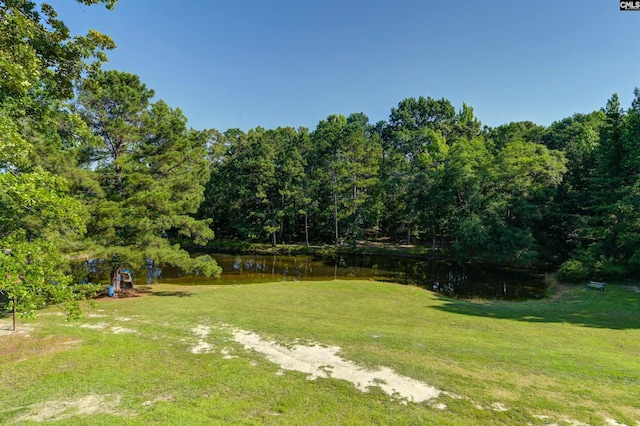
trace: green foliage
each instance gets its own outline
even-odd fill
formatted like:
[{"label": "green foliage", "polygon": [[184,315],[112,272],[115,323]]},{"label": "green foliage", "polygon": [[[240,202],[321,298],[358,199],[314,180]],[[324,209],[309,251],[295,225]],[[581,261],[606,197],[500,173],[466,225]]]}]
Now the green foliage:
[{"label": "green foliage", "polygon": [[16,308],[17,313],[20,318],[29,318],[34,316],[36,310],[48,304],[57,304],[68,314],[68,319],[76,319],[80,316],[79,301],[94,289],[91,285],[80,286],[71,282],[71,277],[67,273],[68,264],[54,245],[43,239],[27,240],[23,232],[14,236],[3,238],[0,242],[0,291],[6,295],[9,301],[8,309]]},{"label": "green foliage", "polygon": [[558,278],[562,281],[577,283],[581,283],[589,280],[612,281],[619,280],[625,277],[628,273],[628,269],[613,258],[607,258],[600,254],[600,250],[595,246],[591,246],[588,250],[580,251],[574,254],[573,258],[563,263],[558,270]]},{"label": "green foliage", "polygon": [[[628,110],[623,109],[615,93],[602,110],[565,118],[546,128],[525,120],[484,129],[471,107],[463,103],[459,112],[447,99],[407,98],[391,109],[389,119],[372,125],[365,114],[329,115],[312,130],[291,128],[214,131],[189,129],[184,114],[160,100],[132,73],[99,70],[106,51],[116,46],[110,38],[93,30],[82,36],[72,36],[51,6],[23,0],[0,2],[0,241],[7,247],[19,240],[31,245],[46,240],[67,256],[83,254],[110,259],[115,267],[140,265],[148,258],[206,275],[220,272],[208,258],[192,258],[171,241],[188,241],[201,246],[214,237],[212,229],[228,238],[279,244],[312,241],[357,245],[359,241],[384,239],[428,245],[461,261],[482,261],[523,265],[564,263],[559,274],[566,277],[619,277],[640,267],[640,89]],[[78,0],[80,4],[114,7],[116,0]],[[74,108],[68,104],[77,95]]]},{"label": "green foliage", "polygon": [[305,174],[306,160],[304,156],[308,141],[308,133],[306,129],[295,129],[289,127],[266,131],[261,128],[250,130],[247,134],[236,129],[231,129],[222,135],[218,134],[210,147],[212,158],[211,177],[206,189],[206,200],[200,208],[199,216],[212,219],[217,232],[223,235],[231,235],[249,240],[271,241],[273,245],[293,236],[291,230],[306,212],[305,208],[312,202],[308,190],[309,179]]},{"label": "green foliage", "polygon": [[[112,40],[93,30],[85,36],[72,36],[51,6],[24,0],[0,2],[0,281],[0,290],[8,296],[11,305],[21,317],[33,315],[34,311],[46,303],[61,304],[71,317],[78,316],[78,300],[84,293],[73,286],[67,272],[66,260],[60,255],[64,246],[72,244],[84,233],[86,214],[80,202],[70,196],[71,181],[67,172],[74,167],[63,147],[70,134],[82,135],[86,133],[77,116],[69,112],[66,102],[74,96],[73,86],[85,75],[95,71],[106,58],[103,51],[114,47]],[[112,8],[116,1],[81,0],[85,5],[104,3]]]},{"label": "green foliage", "polygon": [[572,259],[564,262],[560,267],[557,272],[557,277],[560,281],[576,283],[583,283],[589,280],[591,276],[591,268],[587,267],[581,260]]},{"label": "green foliage", "polygon": [[462,261],[471,260],[522,265],[546,264],[559,266],[573,254],[588,250],[593,265],[584,269],[594,276],[618,276],[624,271],[640,270],[640,221],[637,207],[640,203],[640,150],[637,143],[640,132],[640,90],[635,91],[636,98],[628,112],[622,109],[615,95],[601,111],[567,117],[546,128],[527,121],[502,125],[494,129],[482,128],[471,107],[464,104],[458,114],[447,99],[407,98],[392,109],[389,120],[370,125],[364,114],[332,115],[319,123],[308,139],[289,145],[276,141],[275,132],[259,128],[246,134],[232,129],[218,141],[205,203],[208,207],[203,217],[213,217],[215,229],[232,238],[279,241],[299,239],[343,243],[379,238],[428,244]]},{"label": "green foliage", "polygon": [[[106,59],[102,51],[106,49],[111,49],[116,46],[110,38],[94,30],[89,31],[88,35],[71,37],[68,29],[61,20],[57,19],[57,13],[49,4],[42,4],[40,10],[36,10],[36,2],[24,0],[12,0],[0,3],[0,77],[0,102],[8,98],[20,98],[31,97],[36,94],[49,100],[68,99],[73,98],[73,84],[81,78],[83,72],[97,69],[102,61]],[[116,2],[112,0],[78,0],[86,5],[104,3],[111,9]],[[92,58],[96,61],[88,64]]]},{"label": "green foliage", "polygon": [[311,136],[317,150],[316,157],[318,167],[316,171],[320,193],[324,193],[326,198],[321,203],[325,208],[324,213],[326,217],[332,217],[333,225],[333,241],[336,245],[348,242],[353,243],[362,237],[363,224],[369,215],[368,208],[369,193],[377,183],[381,148],[376,139],[371,139],[368,134],[369,126],[367,117],[363,113],[351,114],[348,118],[341,115],[333,115],[320,122]]},{"label": "green foliage", "polygon": [[628,271],[626,267],[620,264],[613,259],[609,258],[601,258],[594,263],[594,275],[597,279],[606,280],[619,280],[627,276]]},{"label": "green foliage", "polygon": [[490,130],[487,136],[493,141],[494,145],[497,149],[500,149],[510,142],[518,140],[534,143],[541,143],[545,130],[545,128],[529,121],[525,121],[521,122],[513,122],[499,126]]},{"label": "green foliage", "polygon": [[207,221],[196,220],[193,216],[203,199],[204,185],[209,177],[206,147],[211,134],[205,131],[201,132],[186,128],[187,120],[179,109],[172,109],[164,101],[150,102],[154,94],[135,75],[117,71],[103,71],[96,74],[82,84],[78,98],[78,110],[96,136],[95,143],[84,145],[83,169],[95,179],[82,198],[92,214],[87,225],[87,236],[92,245],[87,248],[95,257],[107,259],[113,264],[112,280],[116,280],[121,266],[141,267],[148,258],[159,264],[168,264],[205,275],[218,275],[221,271],[210,257],[192,258],[178,246],[169,244],[169,236],[186,237],[201,245],[214,237]]},{"label": "green foliage", "polygon": [[482,137],[470,141],[460,140],[452,146],[449,161],[445,165],[443,188],[448,183],[451,199],[456,213],[452,221],[452,233],[455,238],[453,247],[455,256],[461,261],[474,259],[483,261],[527,265],[537,262],[539,246],[532,232],[533,227],[543,219],[542,211],[552,202],[555,189],[559,184],[566,169],[563,155],[559,152],[549,150],[542,145],[517,140],[507,142],[498,152]]}]

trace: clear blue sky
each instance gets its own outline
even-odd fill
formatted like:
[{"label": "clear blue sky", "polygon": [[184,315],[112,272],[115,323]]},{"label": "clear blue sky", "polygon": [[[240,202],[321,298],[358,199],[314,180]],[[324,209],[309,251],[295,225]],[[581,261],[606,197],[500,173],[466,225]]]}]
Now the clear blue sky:
[{"label": "clear blue sky", "polygon": [[458,110],[465,101],[485,125],[496,126],[510,121],[531,120],[543,126],[578,112],[589,112],[603,107],[612,93],[617,92],[625,109],[631,104],[634,87],[640,86],[640,12],[620,12],[618,0],[489,0],[339,0],[121,0],[112,13],[100,6],[85,7],[68,0],[49,0],[75,35],[93,28],[111,36],[119,47],[110,53],[106,68],[134,72],[168,104],[182,109],[192,127],[217,129],[292,126],[314,127],[330,114],[366,113],[372,123],[388,119],[389,113],[403,98],[423,96],[449,99]]}]

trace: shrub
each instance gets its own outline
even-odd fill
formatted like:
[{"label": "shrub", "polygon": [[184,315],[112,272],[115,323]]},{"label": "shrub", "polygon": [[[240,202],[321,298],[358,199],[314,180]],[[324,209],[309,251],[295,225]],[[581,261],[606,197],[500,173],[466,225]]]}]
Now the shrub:
[{"label": "shrub", "polygon": [[588,281],[591,274],[590,268],[581,261],[573,259],[564,262],[560,267],[557,273],[557,276],[560,281],[571,282],[575,283],[579,282]]},{"label": "shrub", "polygon": [[596,279],[603,280],[618,280],[624,278],[627,274],[627,269],[623,266],[615,262],[611,259],[603,259],[595,262],[593,274]]}]

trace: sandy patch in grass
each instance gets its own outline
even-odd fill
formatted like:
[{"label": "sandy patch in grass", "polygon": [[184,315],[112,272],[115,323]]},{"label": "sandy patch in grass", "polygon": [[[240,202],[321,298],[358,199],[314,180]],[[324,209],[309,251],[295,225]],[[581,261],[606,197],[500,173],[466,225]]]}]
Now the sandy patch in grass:
[{"label": "sandy patch in grass", "polygon": [[367,370],[351,361],[345,360],[338,356],[339,347],[323,347],[317,344],[309,346],[297,345],[290,347],[285,347],[274,342],[266,340],[257,334],[249,331],[235,330],[233,334],[235,340],[246,348],[266,355],[269,360],[280,365],[281,369],[298,371],[309,374],[309,380],[314,380],[319,377],[340,379],[350,381],[362,392],[368,392],[370,387],[378,387],[391,396],[414,402],[421,402],[434,399],[441,395],[442,391],[423,382],[399,375],[389,368],[380,366],[376,371]]},{"label": "sandy patch in grass", "polygon": [[80,327],[83,328],[91,329],[95,330],[99,330],[107,328],[109,324],[105,323],[98,323],[94,324],[81,324]]},{"label": "sandy patch in grass", "polygon": [[19,321],[16,327],[16,331],[13,331],[12,321],[4,321],[0,320],[0,336],[7,335],[19,334],[28,337],[30,332],[34,331],[34,327],[30,325],[20,323]]},{"label": "sandy patch in grass", "polygon": [[203,325],[199,325],[194,328],[191,331],[195,334],[198,339],[196,346],[191,348],[191,353],[196,354],[210,353],[213,349],[213,345],[206,342],[205,339],[209,336],[211,328]]},{"label": "sandy patch in grass", "polygon": [[615,419],[614,419],[609,418],[605,419],[606,424],[612,426],[629,426],[625,424],[617,422]]},{"label": "sandy patch in grass", "polygon": [[137,331],[133,329],[130,329],[118,326],[115,326],[111,328],[111,331],[115,334],[120,334],[137,333]]},{"label": "sandy patch in grass", "polygon": [[146,407],[149,406],[153,405],[159,402],[164,402],[173,401],[174,397],[170,395],[164,395],[154,398],[156,399],[146,401],[141,404]]},{"label": "sandy patch in grass", "polygon": [[10,317],[2,318],[2,314],[0,312],[0,337],[9,334],[21,334],[27,337],[35,328],[31,325],[26,324],[18,320],[16,326],[16,331],[13,331],[13,318]]},{"label": "sandy patch in grass", "polygon": [[52,421],[56,421],[76,416],[86,416],[98,414],[124,414],[120,411],[116,411],[115,407],[120,403],[121,396],[112,396],[108,397],[97,395],[90,395],[80,398],[68,400],[57,400],[34,404],[26,407],[28,412],[19,416],[13,420],[16,422],[31,421],[39,422]]},{"label": "sandy patch in grass", "polygon": [[230,359],[238,358],[238,356],[231,355],[228,348],[225,348],[221,350],[221,354],[223,355],[223,359],[229,360]]},{"label": "sandy patch in grass", "polygon": [[577,420],[568,418],[564,418],[562,421],[567,423],[571,426],[592,426],[586,423],[582,422],[581,422]]},{"label": "sandy patch in grass", "polygon": [[196,346],[192,347],[190,351],[194,354],[204,354],[209,353],[213,350],[213,345],[203,341],[199,341]]},{"label": "sandy patch in grass", "polygon": [[211,328],[207,326],[201,325],[199,325],[192,329],[192,331],[198,338],[203,339],[207,338],[209,336]]},{"label": "sandy patch in grass", "polygon": [[491,409],[494,411],[501,412],[509,411],[508,410],[504,404],[500,402],[496,402],[491,405]]},{"label": "sandy patch in grass", "polygon": [[114,334],[122,334],[137,333],[137,330],[126,328],[119,326],[111,326],[107,323],[98,323],[94,324],[81,324],[80,327],[95,330],[105,330],[108,328]]}]

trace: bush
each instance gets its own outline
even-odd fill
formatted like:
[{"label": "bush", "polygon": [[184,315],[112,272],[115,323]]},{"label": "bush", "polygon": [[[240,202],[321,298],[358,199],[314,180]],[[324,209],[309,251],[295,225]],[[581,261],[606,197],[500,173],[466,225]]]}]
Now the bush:
[{"label": "bush", "polygon": [[618,280],[624,278],[627,274],[627,269],[623,266],[614,262],[613,260],[609,259],[602,259],[596,262],[595,262],[593,275],[599,280]]},{"label": "bush", "polygon": [[563,263],[560,267],[557,273],[558,279],[562,281],[577,283],[593,280],[606,281],[623,279],[628,273],[627,268],[611,258],[607,258],[603,256],[594,256],[591,252],[584,251],[576,254],[574,258]]},{"label": "bush", "polygon": [[561,265],[557,273],[557,276],[560,281],[577,283],[580,282],[588,281],[591,274],[590,268],[581,261],[576,259],[566,261]]}]

